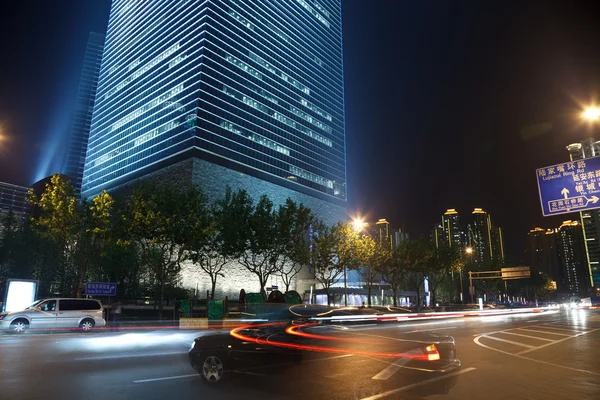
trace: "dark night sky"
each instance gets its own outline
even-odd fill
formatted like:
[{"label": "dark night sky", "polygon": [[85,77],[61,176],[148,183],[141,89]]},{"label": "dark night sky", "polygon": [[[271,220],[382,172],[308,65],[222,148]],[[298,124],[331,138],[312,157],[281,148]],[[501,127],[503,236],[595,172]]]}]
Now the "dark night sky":
[{"label": "dark night sky", "polygon": [[[346,126],[350,209],[374,219],[386,218],[395,226],[402,227],[415,236],[427,234],[446,208],[454,208],[467,217],[474,207],[482,207],[491,213],[494,222],[504,228],[510,261],[520,261],[527,231],[534,226],[553,227],[572,216],[545,218],[541,216],[534,169],[567,160],[566,145],[591,133],[576,117],[581,105],[597,97],[600,89],[600,7],[592,1],[466,2],[433,0],[413,2],[396,0],[343,0]],[[54,172],[59,167],[70,122],[88,31],[105,32],[109,9],[109,0],[22,0],[5,3],[0,18],[0,45],[3,55],[0,65],[0,125],[8,139],[0,143],[0,181],[29,186],[43,172]]]}]

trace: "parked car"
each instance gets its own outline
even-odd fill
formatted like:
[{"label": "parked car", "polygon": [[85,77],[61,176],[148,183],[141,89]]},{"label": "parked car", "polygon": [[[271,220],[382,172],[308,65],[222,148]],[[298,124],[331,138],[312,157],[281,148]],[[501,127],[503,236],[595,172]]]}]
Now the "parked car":
[{"label": "parked car", "polygon": [[106,322],[103,318],[103,310],[102,305],[98,300],[90,299],[58,298],[48,299],[38,300],[24,310],[20,311],[4,313],[0,313],[0,330],[18,333],[22,333],[30,329],[48,330],[60,328],[65,329],[71,329],[78,328],[84,331],[89,331],[97,327],[101,327],[105,326]]}]

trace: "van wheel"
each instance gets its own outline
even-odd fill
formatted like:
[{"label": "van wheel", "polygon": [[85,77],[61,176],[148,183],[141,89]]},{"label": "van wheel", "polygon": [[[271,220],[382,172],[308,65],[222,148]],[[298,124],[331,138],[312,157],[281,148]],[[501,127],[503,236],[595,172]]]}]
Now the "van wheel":
[{"label": "van wheel", "polygon": [[12,322],[10,326],[10,328],[11,332],[18,333],[24,333],[29,328],[29,324],[27,320],[22,319],[18,319],[18,320]]},{"label": "van wheel", "polygon": [[79,326],[83,331],[87,332],[91,331],[94,327],[95,326],[95,322],[91,319],[86,319],[82,321]]}]

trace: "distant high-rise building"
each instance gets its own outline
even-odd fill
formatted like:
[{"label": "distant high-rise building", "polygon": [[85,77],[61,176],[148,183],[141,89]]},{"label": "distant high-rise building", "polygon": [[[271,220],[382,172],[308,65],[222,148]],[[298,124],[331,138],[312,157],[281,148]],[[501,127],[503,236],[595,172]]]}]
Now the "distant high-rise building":
[{"label": "distant high-rise building", "polygon": [[[596,289],[596,294],[600,294],[600,210],[593,210],[591,211],[584,211],[580,213],[581,222],[583,226],[584,243],[587,256],[587,266],[588,274],[587,278],[590,282],[590,285]],[[571,161],[600,156],[600,141],[590,138],[567,146]]]},{"label": "distant high-rise building", "polygon": [[527,250],[528,254],[528,258],[527,262],[533,271],[543,272],[549,274],[547,259],[548,259],[548,250],[546,244],[546,230],[538,227],[528,232],[529,246]]},{"label": "distant high-rise building", "polygon": [[29,189],[26,187],[10,184],[11,183],[0,182],[0,217],[1,219],[3,214],[13,213],[17,220],[23,221],[29,211],[29,206],[27,202],[27,193]]},{"label": "distant high-rise building", "polygon": [[442,216],[442,224],[444,235],[444,239],[447,246],[452,247],[460,247],[464,245],[463,240],[463,235],[461,229],[460,220],[458,212],[454,209],[448,209]]},{"label": "distant high-rise building", "polygon": [[92,119],[93,110],[101,63],[105,37],[102,34],[90,32],[84,58],[75,111],[72,123],[66,165],[64,171],[65,174],[70,177],[71,183],[75,189],[76,194],[80,194],[89,135]]},{"label": "distant high-rise building", "polygon": [[472,222],[469,226],[469,245],[473,247],[474,253],[473,259],[479,263],[486,263],[491,261],[493,252],[492,245],[492,238],[491,234],[492,228],[490,215],[481,208],[475,208],[472,214],[473,219]]},{"label": "distant high-rise building", "polygon": [[564,287],[559,286],[559,290],[582,295],[588,294],[591,287],[591,283],[589,279],[589,271],[585,246],[584,233],[581,224],[575,221],[566,221],[558,228],[557,237],[559,261],[561,265],[561,270],[564,280],[561,280]]},{"label": "distant high-rise building", "polygon": [[446,244],[444,230],[442,225],[437,225],[432,229],[431,236],[431,240],[437,249],[441,246],[445,246]]},{"label": "distant high-rise building", "polygon": [[502,228],[496,226],[492,226],[491,229],[492,258],[494,261],[501,262],[505,260],[504,245],[503,232]]},{"label": "distant high-rise building", "polygon": [[346,218],[346,157],[344,115],[341,0],[320,2],[265,0],[259,3],[217,0],[161,1],[114,0],[111,8],[82,184],[82,195],[89,198],[104,189],[110,190],[144,177],[199,185],[210,200],[222,197],[226,187],[245,188],[254,198],[266,193],[277,205],[289,197],[304,204],[329,223]]},{"label": "distant high-rise building", "polygon": [[377,239],[378,239],[380,243],[391,243],[390,240],[390,226],[389,222],[385,219],[379,219],[376,223],[375,225],[377,233]]}]

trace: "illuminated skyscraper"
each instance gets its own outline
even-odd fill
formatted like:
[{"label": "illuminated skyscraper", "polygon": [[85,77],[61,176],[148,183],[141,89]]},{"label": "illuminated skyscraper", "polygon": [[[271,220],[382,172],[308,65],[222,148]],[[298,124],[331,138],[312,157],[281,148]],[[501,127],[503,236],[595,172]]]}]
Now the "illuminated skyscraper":
[{"label": "illuminated skyscraper", "polygon": [[463,240],[463,234],[461,231],[460,221],[458,212],[454,209],[449,209],[442,215],[442,224],[444,235],[444,240],[446,245],[450,247],[460,247],[464,245]]},{"label": "illuminated skyscraper", "polygon": [[[586,211],[580,213],[581,221],[583,228],[584,242],[586,253],[586,258],[588,273],[588,277],[591,286],[595,287],[596,294],[600,294],[600,211],[596,210]],[[600,156],[600,141],[591,138],[578,143],[574,143],[566,147],[570,155],[570,161]]]},{"label": "illuminated skyscraper", "polygon": [[527,261],[530,266],[533,273],[542,272],[559,284],[561,277],[559,273],[558,260],[557,237],[557,230],[546,230],[538,227],[528,232],[529,244]]},{"label": "illuminated skyscraper", "polygon": [[178,182],[199,184],[211,199],[222,196],[226,186],[246,189],[254,196],[267,193],[276,203],[290,197],[305,204],[327,220],[339,220],[346,202],[346,184],[341,9],[341,0],[254,0],[244,1],[159,0],[151,2],[114,0],[111,9],[85,166],[82,190],[84,197],[93,196],[103,189],[110,190],[144,176],[167,177]]},{"label": "illuminated skyscraper", "polygon": [[0,182],[0,219],[4,213],[5,214],[12,212],[18,220],[22,221],[25,217],[29,210],[28,204],[26,200],[27,196],[28,188],[26,187]]},{"label": "illuminated skyscraper", "polygon": [[505,257],[504,248],[504,244],[503,231],[501,227],[495,226],[491,226],[491,235],[492,259],[498,262],[504,261]]},{"label": "illuminated skyscraper", "polygon": [[587,295],[591,287],[591,283],[589,277],[589,272],[585,247],[584,233],[581,224],[576,221],[565,221],[559,228],[557,233],[558,251],[561,268],[563,288],[559,287],[562,291],[566,291],[583,295]]},{"label": "illuminated skyscraper", "polygon": [[93,110],[101,63],[105,37],[101,34],[91,32],[89,36],[84,58],[77,99],[76,106],[71,128],[71,133],[66,164],[64,172],[69,178],[77,194],[80,194],[88,141],[92,119]]},{"label": "illuminated skyscraper", "polygon": [[491,228],[492,228],[490,215],[481,208],[475,208],[472,214],[473,219],[472,223],[469,227],[469,245],[473,247],[474,251],[474,260],[479,263],[485,263],[491,261],[493,252],[492,245]]}]

